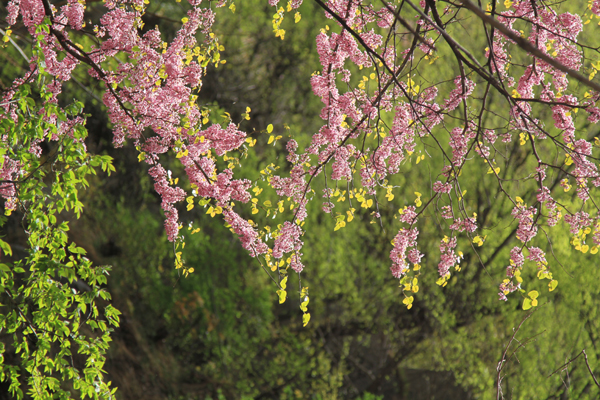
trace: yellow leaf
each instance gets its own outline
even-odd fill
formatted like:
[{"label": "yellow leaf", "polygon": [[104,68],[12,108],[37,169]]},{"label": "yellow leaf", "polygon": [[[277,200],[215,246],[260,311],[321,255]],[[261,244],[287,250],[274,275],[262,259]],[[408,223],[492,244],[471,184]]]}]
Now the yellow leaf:
[{"label": "yellow leaf", "polygon": [[590,251],[591,254],[597,254],[598,252],[598,248],[597,246],[593,246]]},{"label": "yellow leaf", "polygon": [[273,129],[273,125],[271,124],[270,123],[267,127],[267,133],[270,133],[268,134],[272,133]]},{"label": "yellow leaf", "polygon": [[307,310],[307,306],[309,302],[309,300],[308,296],[305,296],[306,300],[305,301],[301,303],[300,307],[303,312],[306,312]]},{"label": "yellow leaf", "polygon": [[532,302],[530,298],[525,298],[522,306],[523,310],[527,310],[531,308],[532,306]]},{"label": "yellow leaf", "polygon": [[528,292],[528,296],[532,299],[536,299],[539,295],[539,293],[535,290]]},{"label": "yellow leaf", "polygon": [[557,286],[558,285],[558,281],[554,280],[551,280],[548,285],[549,289],[549,291],[553,291]]},{"label": "yellow leaf", "polygon": [[573,163],[573,161],[570,155],[568,154],[566,154],[565,164],[568,165],[574,164]]},{"label": "yellow leaf", "polygon": [[301,19],[301,14],[298,12],[296,12],[294,18],[295,23],[298,23]]},{"label": "yellow leaf", "polygon": [[587,245],[583,245],[582,247],[581,245],[581,250],[583,253],[587,253],[589,249],[589,246]]},{"label": "yellow leaf", "polygon": [[285,290],[286,289],[288,277],[286,277],[288,276],[284,277],[280,283],[281,288]]},{"label": "yellow leaf", "polygon": [[186,150],[178,152],[177,156],[175,157],[178,158],[178,159],[182,157],[188,156],[189,153],[187,149]]},{"label": "yellow leaf", "polygon": [[347,217],[348,215],[347,220],[348,222],[352,221],[354,217],[352,212],[351,211],[347,211]]},{"label": "yellow leaf", "polygon": [[303,316],[303,327],[304,327],[309,323],[310,319],[311,318],[310,313],[305,313]]},{"label": "yellow leaf", "polygon": [[338,221],[334,229],[334,231],[336,231],[346,226],[346,222],[342,221]]},{"label": "yellow leaf", "polygon": [[274,135],[271,135],[268,140],[268,144],[270,144],[274,141],[275,137]]},{"label": "yellow leaf", "polygon": [[279,299],[279,303],[282,304],[285,302],[287,294],[285,290],[278,290],[277,292]]}]

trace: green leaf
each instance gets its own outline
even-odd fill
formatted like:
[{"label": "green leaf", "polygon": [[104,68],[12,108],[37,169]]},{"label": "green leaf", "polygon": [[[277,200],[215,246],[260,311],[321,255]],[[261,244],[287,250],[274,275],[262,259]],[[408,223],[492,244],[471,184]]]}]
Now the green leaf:
[{"label": "green leaf", "polygon": [[12,256],[12,250],[9,244],[0,239],[0,247],[4,253],[5,255]]}]

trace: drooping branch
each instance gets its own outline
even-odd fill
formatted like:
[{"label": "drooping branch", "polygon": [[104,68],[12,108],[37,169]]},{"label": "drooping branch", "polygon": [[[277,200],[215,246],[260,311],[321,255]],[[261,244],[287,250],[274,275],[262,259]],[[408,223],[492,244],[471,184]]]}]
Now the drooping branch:
[{"label": "drooping branch", "polygon": [[[533,56],[542,60],[553,67],[569,75],[581,83],[599,92],[600,92],[600,84],[593,82],[578,72],[564,65],[546,54],[523,37],[517,35],[496,19],[488,15],[480,8],[469,0],[461,0],[462,5],[466,8],[470,10],[483,21],[498,30],[504,35],[516,43],[520,47],[528,52]],[[454,5],[454,3],[449,2],[449,3]]]}]

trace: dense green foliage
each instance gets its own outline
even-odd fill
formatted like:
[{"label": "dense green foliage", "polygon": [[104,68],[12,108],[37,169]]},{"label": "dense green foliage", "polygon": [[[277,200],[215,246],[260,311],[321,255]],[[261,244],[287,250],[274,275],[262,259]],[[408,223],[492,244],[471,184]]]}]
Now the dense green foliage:
[{"label": "dense green foliage", "polygon": [[[110,157],[87,154],[84,142],[87,135],[81,115],[83,104],[75,103],[66,109],[66,115],[57,109],[38,110],[28,85],[22,85],[15,99],[20,104],[16,123],[10,119],[2,119],[3,146],[0,150],[6,163],[16,161],[25,166],[26,173],[13,182],[4,181],[4,185],[14,185],[16,200],[25,213],[10,218],[2,217],[0,225],[11,234],[9,242],[0,240],[5,262],[0,265],[1,302],[3,307],[0,319],[0,331],[9,345],[0,342],[1,369],[0,379],[9,383],[5,389],[17,398],[24,398],[20,383],[22,375],[30,397],[43,400],[52,393],[61,398],[67,396],[69,386],[90,397],[99,393],[105,397],[111,390],[101,378],[110,337],[110,325],[118,325],[120,312],[109,304],[99,309],[97,303],[111,299],[110,295],[102,286],[106,284],[109,267],[93,265],[86,256],[86,251],[69,238],[69,223],[65,216],[79,218],[84,204],[79,199],[80,189],[89,186],[88,179],[100,168],[109,172],[113,170]],[[41,160],[31,154],[32,149],[47,129],[57,138],[47,157]],[[63,130],[43,119],[43,112],[58,113],[58,122],[70,126]],[[20,224],[26,229],[26,238],[13,236]],[[11,217],[12,211],[7,203],[4,214]],[[38,95],[43,97],[47,94],[42,90]]]}]

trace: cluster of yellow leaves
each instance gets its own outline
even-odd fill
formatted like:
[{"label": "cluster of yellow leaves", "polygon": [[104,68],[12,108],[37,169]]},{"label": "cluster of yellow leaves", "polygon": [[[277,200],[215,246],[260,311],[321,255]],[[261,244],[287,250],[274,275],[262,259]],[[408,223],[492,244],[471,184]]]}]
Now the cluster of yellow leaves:
[{"label": "cluster of yellow leaves", "polygon": [[424,154],[422,155],[418,155],[416,159],[416,164],[418,164],[425,159],[425,155]]},{"label": "cluster of yellow leaves", "polygon": [[279,285],[281,289],[277,290],[279,301],[280,304],[283,304],[287,298],[287,294],[286,290],[288,277],[286,276],[280,281]]},{"label": "cluster of yellow leaves", "polygon": [[555,57],[558,55],[558,50],[562,50],[562,46],[560,44],[558,48],[556,48],[554,47],[554,43],[557,41],[554,39],[550,39],[546,44],[546,48],[547,52],[551,54],[554,58]]},{"label": "cluster of yellow leaves", "polygon": [[473,243],[478,245],[478,247],[481,247],[486,239],[487,237],[487,235],[483,236],[480,236],[478,235],[473,238]]},{"label": "cluster of yellow leaves", "polygon": [[416,207],[420,207],[422,204],[421,198],[422,194],[419,192],[414,192],[414,194],[418,197],[415,199],[415,203]]},{"label": "cluster of yellow leaves", "polygon": [[190,234],[193,235],[201,231],[201,228],[193,228],[193,226],[191,223],[188,227],[188,231],[190,231]]},{"label": "cluster of yellow leaves", "polygon": [[500,167],[496,167],[496,166],[495,162],[490,162],[488,161],[490,166],[488,169],[487,174],[499,174],[500,170]]},{"label": "cluster of yellow leaves", "polygon": [[209,121],[210,110],[208,109],[202,109],[201,113],[202,119],[202,124],[206,125],[207,124],[208,124],[210,120]]},{"label": "cluster of yellow leaves", "polygon": [[336,231],[346,226],[346,222],[351,222],[354,218],[355,208],[349,208],[351,209],[347,210],[345,215],[341,213],[336,213],[336,218],[335,216],[336,224],[334,230],[335,231]]},{"label": "cluster of yellow leaves", "polygon": [[451,275],[449,274],[446,275],[441,277],[436,281],[437,286],[438,285],[444,287],[446,286]]},{"label": "cluster of yellow leaves", "polygon": [[[176,269],[181,269],[186,278],[189,274],[194,272],[194,268],[187,268],[182,258],[182,252],[180,251],[175,253],[175,257],[176,257],[175,261],[175,265]],[[185,247],[185,243],[182,243],[182,248]]]},{"label": "cluster of yellow leaves", "polygon": [[[266,211],[266,215],[269,216],[273,212],[274,216],[285,211],[285,200],[279,200],[275,206],[270,200],[266,200],[260,205],[257,197],[253,197],[251,200],[252,214],[257,214],[259,211],[259,207],[264,209]],[[256,185],[252,190],[254,196],[258,196],[264,190]],[[289,198],[286,200],[290,201],[290,211],[295,208],[295,203]]]},{"label": "cluster of yellow leaves", "polygon": [[[589,235],[592,231],[590,227],[586,227],[585,229],[580,229],[576,235],[572,237],[570,241],[571,245],[573,245],[575,249],[583,253],[587,253],[588,251],[592,254],[598,253],[598,246],[593,246],[591,247],[585,243],[588,233]],[[595,226],[595,233],[600,230],[600,226]]]},{"label": "cluster of yellow leaves", "polygon": [[11,34],[12,34],[12,30],[11,29],[7,29],[3,38],[3,42],[5,43],[9,42]]},{"label": "cluster of yellow leaves", "polygon": [[[594,14],[590,12],[589,17],[584,23],[584,25],[585,25],[589,24],[594,16]],[[588,0],[588,7],[587,7],[591,12],[593,5],[593,0]],[[596,16],[597,19],[600,19],[600,16]],[[600,21],[599,24],[600,26]]]},{"label": "cluster of yellow leaves", "polygon": [[[403,287],[403,291],[409,291],[413,293],[417,293],[419,291],[418,280],[418,276],[414,276],[411,281],[410,278],[406,281],[402,280],[401,281],[400,287]],[[420,270],[420,266],[419,264],[415,264],[415,268],[418,268],[415,270]]]},{"label": "cluster of yellow leaves", "polygon": [[246,107],[245,113],[242,114],[242,117],[246,120],[250,120],[251,107],[250,109],[250,107]]},{"label": "cluster of yellow leaves", "polygon": [[538,301],[537,298],[539,297],[539,293],[537,291],[533,290],[528,293],[523,302],[522,306],[523,310],[527,310],[538,305]]},{"label": "cluster of yellow leaves", "polygon": [[573,164],[573,160],[570,154],[569,153],[565,153],[565,165],[569,166],[569,165]]},{"label": "cluster of yellow leaves", "polygon": [[525,133],[524,132],[520,132],[519,136],[520,138],[520,142],[519,142],[521,146],[525,145],[528,139],[528,135]]},{"label": "cluster of yellow leaves", "polygon": [[285,30],[281,29],[281,23],[283,22],[284,18],[284,8],[282,7],[281,6],[273,16],[272,24],[273,28],[273,32],[274,32],[276,37],[280,37],[283,41],[285,34]]},{"label": "cluster of yellow leaves", "polygon": [[345,220],[346,216],[342,214],[338,213],[337,212],[336,221],[336,225],[334,229],[334,231],[336,231],[346,226],[346,224]]},{"label": "cluster of yellow leaves", "polygon": [[369,198],[365,198],[366,192],[361,188],[360,190],[356,191],[351,191],[349,195],[350,198],[356,198],[357,201],[361,203],[361,207],[364,208],[370,208],[374,205],[373,199]]},{"label": "cluster of yellow leaves", "polygon": [[600,69],[600,61],[597,61],[594,65],[594,63],[591,64],[592,68],[592,70],[590,74],[589,75],[589,80],[592,80]]},{"label": "cluster of yellow leaves", "polygon": [[419,92],[420,88],[419,84],[418,86],[410,77],[407,80],[407,92],[412,96],[417,96]]},{"label": "cluster of yellow leaves", "polygon": [[414,297],[412,296],[408,296],[410,297],[406,297],[403,301],[403,305],[404,303],[407,307],[407,309],[411,309],[414,301]]},{"label": "cluster of yellow leaves", "polygon": [[310,319],[310,313],[308,313],[308,308],[307,308],[309,301],[308,291],[308,287],[303,287],[300,294],[300,298],[302,302],[300,305],[300,308],[303,313],[303,325],[304,327],[309,323]]},{"label": "cluster of yellow leaves", "polygon": [[223,211],[221,206],[210,206],[207,211],[206,214],[211,215],[209,216],[214,217],[215,215],[222,214],[222,210]]},{"label": "cluster of yellow leaves", "polygon": [[[282,136],[280,135],[270,135],[270,136],[268,140],[268,144],[274,143],[274,145],[277,141],[278,140],[282,138]],[[273,132],[273,126],[274,125],[270,124],[267,127],[267,133],[270,134]]]},{"label": "cluster of yellow leaves", "polygon": [[363,76],[361,80],[358,85],[358,88],[362,90],[365,90],[366,88],[366,84],[369,80],[370,79],[366,76]]},{"label": "cluster of yellow leaves", "polygon": [[[419,280],[421,265],[419,264],[414,264],[412,270],[412,274],[407,268],[406,273],[399,281],[399,286],[402,290],[405,297],[403,302],[407,307],[407,309],[411,309],[414,301],[413,293],[414,294],[418,293],[419,289]],[[395,245],[393,241],[392,240],[392,244]]]},{"label": "cluster of yellow leaves", "polygon": [[280,168],[279,166],[275,166],[275,164],[274,163],[270,163],[270,164],[260,171],[262,181],[263,180],[267,180],[265,181],[270,182],[273,172]]},{"label": "cluster of yellow leaves", "polygon": [[392,201],[394,198],[394,196],[392,192],[393,188],[393,186],[389,185],[386,189],[386,197],[388,201]]},{"label": "cluster of yellow leaves", "polygon": [[[287,289],[288,277],[287,272],[291,263],[293,255],[284,260],[285,259],[271,261],[272,257],[272,251],[269,251],[269,253],[265,255],[265,259],[272,272],[279,270],[280,279],[279,284],[279,288],[276,292],[278,296],[279,303],[282,304],[287,300]],[[300,297],[301,301],[300,308],[303,313],[303,326],[306,326],[310,320],[310,314],[307,307],[309,303],[308,287],[303,287],[300,292]]]},{"label": "cluster of yellow leaves", "polygon": [[337,202],[342,202],[346,200],[346,193],[348,193],[344,190],[340,190],[337,188],[336,188],[331,195],[332,198],[337,198]]}]

